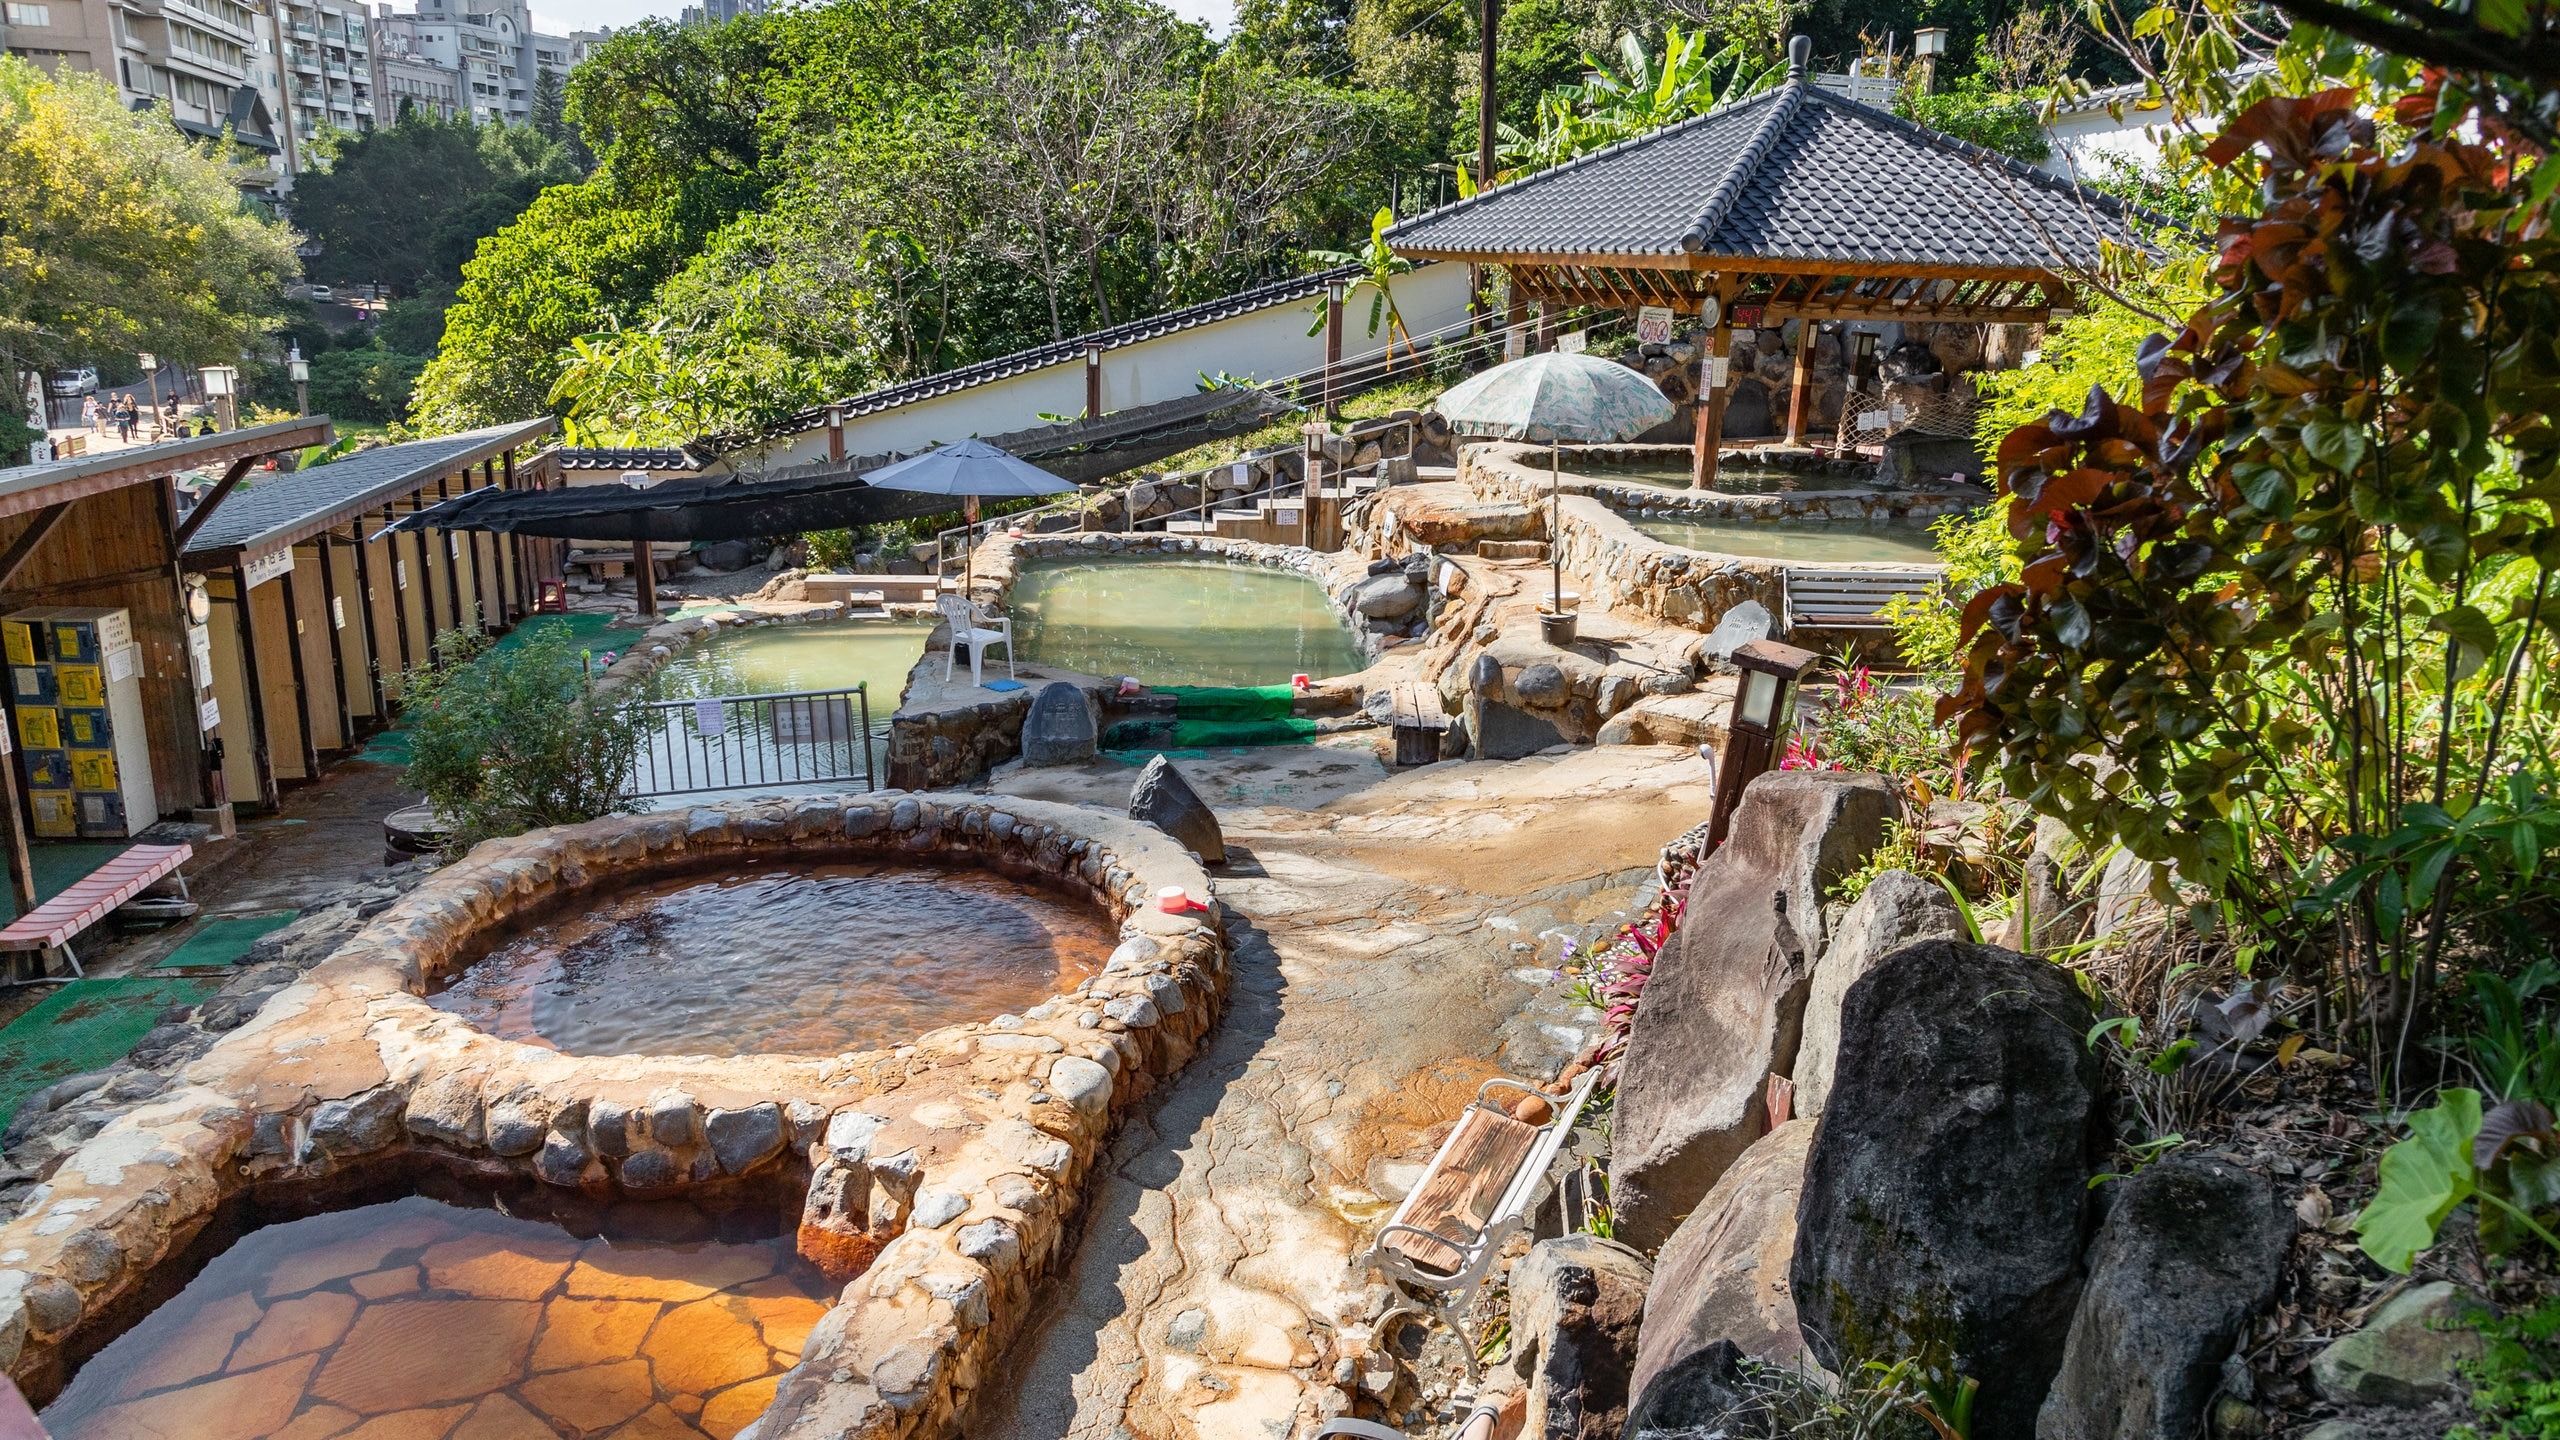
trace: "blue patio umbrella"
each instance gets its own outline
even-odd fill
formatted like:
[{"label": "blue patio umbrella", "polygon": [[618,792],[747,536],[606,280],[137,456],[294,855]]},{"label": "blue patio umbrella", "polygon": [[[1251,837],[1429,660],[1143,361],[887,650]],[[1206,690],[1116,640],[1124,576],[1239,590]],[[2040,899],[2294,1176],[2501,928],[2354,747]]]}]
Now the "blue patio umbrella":
[{"label": "blue patio umbrella", "polygon": [[1676,410],[1653,382],[1631,367],[1581,353],[1547,352],[1493,367],[1446,390],[1432,405],[1458,433],[1549,444],[1551,451],[1550,537],[1555,613],[1561,613],[1561,545],[1556,520],[1560,442],[1603,443],[1629,440],[1673,418]]},{"label": "blue patio umbrella", "polygon": [[[956,441],[867,473],[862,477],[868,485],[880,488],[967,498],[968,520],[973,528],[977,518],[975,501],[982,498],[1021,498],[1077,492],[1079,486],[975,438]],[[974,528],[970,544],[964,547],[964,588],[973,578]]]}]

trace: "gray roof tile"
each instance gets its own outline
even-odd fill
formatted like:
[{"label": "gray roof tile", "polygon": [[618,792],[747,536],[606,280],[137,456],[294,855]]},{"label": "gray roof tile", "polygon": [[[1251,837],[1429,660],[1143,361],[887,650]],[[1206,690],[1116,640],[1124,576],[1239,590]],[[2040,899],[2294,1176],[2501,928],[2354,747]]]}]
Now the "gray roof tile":
[{"label": "gray roof tile", "polygon": [[185,547],[187,556],[204,556],[237,549],[262,550],[308,537],[350,515],[375,509],[459,469],[539,439],[550,432],[553,422],[547,417],[375,448],[293,472],[265,478],[232,492]]},{"label": "gray roof tile", "polygon": [[1396,226],[1388,235],[1397,251],[1415,256],[1588,255],[1729,257],[1749,261],[2019,272],[2094,263],[2099,234],[2123,243],[2133,214],[2122,202],[1805,82],[1795,82],[1514,181]]}]

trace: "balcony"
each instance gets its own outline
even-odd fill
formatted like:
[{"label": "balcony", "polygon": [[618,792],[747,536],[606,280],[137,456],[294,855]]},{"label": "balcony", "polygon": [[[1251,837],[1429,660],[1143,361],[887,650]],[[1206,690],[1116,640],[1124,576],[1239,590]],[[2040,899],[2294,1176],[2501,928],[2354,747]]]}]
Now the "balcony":
[{"label": "balcony", "polygon": [[317,74],[321,69],[321,64],[316,56],[297,51],[290,56],[289,62],[293,70]]},{"label": "balcony", "polygon": [[319,40],[319,32],[315,26],[299,21],[288,21],[284,27],[288,35],[302,40],[315,41]]}]

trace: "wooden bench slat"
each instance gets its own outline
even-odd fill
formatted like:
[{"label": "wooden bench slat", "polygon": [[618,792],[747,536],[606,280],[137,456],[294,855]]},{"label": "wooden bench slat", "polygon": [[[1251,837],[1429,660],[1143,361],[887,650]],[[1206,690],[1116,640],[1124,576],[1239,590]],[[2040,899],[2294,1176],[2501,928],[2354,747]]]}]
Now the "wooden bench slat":
[{"label": "wooden bench slat", "polygon": [[52,898],[38,904],[25,915],[0,928],[0,952],[40,950],[58,947],[178,868],[193,855],[191,845],[170,846],[136,845],[117,855]]},{"label": "wooden bench slat", "polygon": [[1470,1106],[1462,1115],[1443,1163],[1424,1176],[1403,1216],[1404,1222],[1450,1238],[1450,1245],[1399,1231],[1385,1242],[1418,1263],[1453,1273],[1465,1267],[1467,1257],[1458,1249],[1492,1217],[1487,1213],[1500,1199],[1542,1133],[1541,1128],[1479,1106]]}]

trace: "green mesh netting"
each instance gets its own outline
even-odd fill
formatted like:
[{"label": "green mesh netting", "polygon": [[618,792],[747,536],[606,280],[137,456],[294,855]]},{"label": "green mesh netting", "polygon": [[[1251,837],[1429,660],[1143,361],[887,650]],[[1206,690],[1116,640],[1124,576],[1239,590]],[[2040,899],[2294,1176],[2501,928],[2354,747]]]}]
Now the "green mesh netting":
[{"label": "green mesh netting", "polygon": [[247,955],[257,939],[290,923],[300,912],[289,909],[255,914],[201,919],[191,934],[154,968],[174,968],[235,965]]},{"label": "green mesh netting", "polygon": [[105,1067],[124,1057],[155,1024],[162,1008],[173,1004],[197,1004],[218,988],[217,979],[147,976],[74,980],[0,1030],[0,1124],[15,1113],[28,1096],[59,1079]]},{"label": "green mesh netting", "polygon": [[1101,739],[1104,749],[1144,752],[1228,748],[1305,743],[1318,732],[1314,721],[1292,716],[1295,693],[1288,684],[1256,687],[1213,687],[1157,686],[1155,692],[1174,696],[1177,711],[1172,719],[1127,720],[1112,726]]}]

